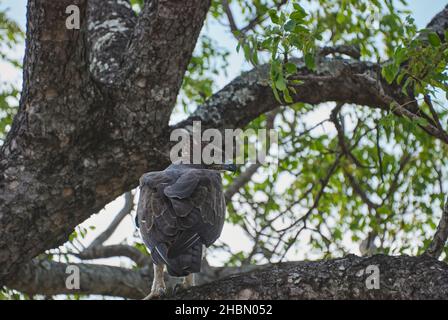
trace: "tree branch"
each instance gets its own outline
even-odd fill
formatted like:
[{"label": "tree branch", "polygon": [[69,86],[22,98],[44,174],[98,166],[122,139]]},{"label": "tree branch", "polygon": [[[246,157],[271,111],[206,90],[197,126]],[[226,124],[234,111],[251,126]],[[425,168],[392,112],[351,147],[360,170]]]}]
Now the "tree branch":
[{"label": "tree branch", "polygon": [[230,201],[234,194],[236,194],[239,190],[241,188],[249,182],[258,169],[258,168],[262,166],[261,162],[256,162],[247,167],[244,172],[243,172],[237,177],[233,180],[231,185],[228,186],[224,194],[225,198],[227,202]]},{"label": "tree branch", "polygon": [[[228,0],[222,0],[221,3],[229,23],[230,30],[237,40],[240,40],[248,31],[252,30],[266,19],[267,14],[265,13],[256,16],[249,21],[245,26],[240,29],[237,26],[231,9]],[[278,10],[287,3],[287,0],[282,0],[270,9]]]},{"label": "tree branch", "polygon": [[448,39],[445,39],[445,32],[448,28],[448,4],[444,9],[431,19],[426,28],[438,33],[439,37],[444,40],[447,41]]},{"label": "tree branch", "polygon": [[128,0],[89,0],[87,8],[88,28],[88,34],[89,68],[92,75],[98,82],[110,85],[114,82],[116,77],[120,70],[123,56],[123,48],[126,47],[136,23],[136,17]]},{"label": "tree branch", "polygon": [[[419,257],[378,255],[367,257],[349,255],[344,258],[330,260],[291,262],[260,266],[226,267],[218,268],[204,267],[202,273],[197,274],[199,282],[206,284],[186,290],[178,291],[175,296],[169,296],[168,299],[321,299],[448,299],[448,264],[423,255]],[[70,290],[66,288],[65,282],[68,276],[66,272],[67,264],[48,261],[34,261],[22,268],[16,277],[10,279],[7,284],[9,288],[33,295],[38,294],[54,295],[61,294],[96,294],[136,299],[140,299],[149,293],[152,274],[149,268],[136,271],[122,268],[100,265],[74,264],[80,268],[80,290]],[[370,266],[377,266],[379,271],[379,289],[369,289],[366,284],[372,274],[365,269]]]},{"label": "tree branch", "polygon": [[[175,296],[175,300],[184,299],[327,299],[448,299],[448,265],[431,258],[402,256],[395,257],[380,255],[368,257],[361,257],[350,255],[340,259],[309,262],[287,263],[275,264],[263,269],[219,280],[212,283],[180,292]],[[379,289],[369,288],[366,284],[371,273],[366,271],[368,266],[377,266],[379,270]]]},{"label": "tree branch", "polygon": [[438,227],[432,241],[429,246],[426,250],[424,254],[434,258],[438,259],[443,251],[448,238],[448,199],[446,201]]},{"label": "tree branch", "polygon": [[[109,296],[114,296],[135,299],[140,299],[148,293],[150,288],[152,274],[150,269],[134,271],[134,270],[111,266],[90,264],[68,264],[45,260],[41,261],[37,260],[31,262],[21,267],[16,276],[9,278],[6,284],[7,287],[25,293],[32,295],[39,294],[47,295],[68,294],[84,294],[88,295],[95,294]],[[67,278],[70,274],[66,272],[68,265],[79,267],[80,286],[79,290],[67,288],[66,283]]]},{"label": "tree branch", "polygon": [[[179,0],[159,0],[145,2],[144,8],[139,16],[123,60],[127,63],[123,66],[120,76],[122,83],[113,89],[113,93],[119,94],[115,118],[118,125],[125,123],[127,127],[132,126],[146,133],[148,132],[161,134],[167,126],[186,70],[210,5],[210,0],[192,0],[187,2]],[[125,134],[121,137],[129,143],[135,144],[134,136]],[[147,126],[150,122],[153,126]]]},{"label": "tree branch", "polygon": [[150,256],[144,254],[137,249],[131,246],[127,245],[112,245],[104,246],[100,245],[98,246],[90,247],[80,253],[74,255],[81,259],[86,260],[102,259],[103,258],[119,257],[120,256],[127,257],[132,260],[140,267],[148,266],[152,264]]},{"label": "tree branch", "polygon": [[318,55],[322,57],[326,56],[330,54],[334,54],[337,53],[349,56],[355,59],[360,59],[361,56],[360,49],[357,47],[349,45],[339,45],[337,46],[333,46],[329,47],[329,46],[321,48],[318,52]]},{"label": "tree branch", "polygon": [[343,125],[340,121],[338,117],[341,110],[344,104],[338,103],[334,109],[332,111],[330,115],[330,119],[333,123],[337,131],[337,136],[339,144],[340,147],[342,152],[355,164],[359,167],[361,168],[365,168],[365,167],[353,154],[350,150],[350,149],[347,145],[346,141],[345,136]]},{"label": "tree branch", "polygon": [[[369,106],[373,108],[389,109],[389,101],[385,101],[382,96],[372,94],[370,81],[359,79],[357,75],[368,74],[375,78],[379,73],[380,65],[373,63],[341,59],[322,59],[314,72],[308,71],[302,59],[293,59],[289,62],[294,62],[299,67],[296,76],[304,76],[308,78],[296,88],[298,92],[292,97],[294,102],[300,102],[315,104],[331,101]],[[248,122],[261,114],[274,109],[281,105],[275,98],[270,87],[269,72],[269,65],[262,65],[238,77],[213,96],[203,105],[197,108],[191,117],[172,128],[184,127],[191,124],[195,120],[201,120],[202,127],[206,126],[218,128],[235,128],[244,127]],[[385,90],[399,101],[408,101],[401,93],[385,85]]]},{"label": "tree branch", "polygon": [[[136,270],[118,267],[104,265],[77,263],[71,263],[69,264],[45,260],[34,259],[32,262],[22,266],[15,276],[8,279],[6,283],[6,287],[31,295],[46,295],[69,294],[97,295],[113,296],[132,299],[141,299],[149,293],[153,275],[152,264],[148,266]],[[239,267],[215,267],[209,266],[205,259],[203,261],[202,272],[195,275],[195,280],[200,285],[212,282],[225,277],[239,273],[262,269],[267,267],[267,265],[247,265]],[[80,274],[80,290],[71,290],[66,287],[66,280],[69,275],[66,271],[68,266],[75,266],[79,268]],[[169,288],[173,288],[175,284],[179,282],[180,278],[173,278],[165,274],[165,279]]]},{"label": "tree branch", "polygon": [[87,249],[95,248],[93,247],[101,246],[113,233],[124,218],[133,210],[134,204],[133,202],[134,198],[131,192],[129,191],[124,194],[125,203],[123,207],[120,211],[115,217],[106,230],[102,232],[99,236],[94,239]]},{"label": "tree branch", "polygon": [[[225,198],[227,202],[231,201],[232,196],[239,191],[239,189],[248,183],[256,172],[258,168],[262,166],[262,162],[256,162],[247,167],[245,171],[241,173],[238,177],[233,180],[232,184],[228,186],[224,194]],[[278,110],[267,113],[266,122],[266,128],[267,132],[273,128],[276,115],[278,114]],[[268,142],[269,146],[271,142]]]}]

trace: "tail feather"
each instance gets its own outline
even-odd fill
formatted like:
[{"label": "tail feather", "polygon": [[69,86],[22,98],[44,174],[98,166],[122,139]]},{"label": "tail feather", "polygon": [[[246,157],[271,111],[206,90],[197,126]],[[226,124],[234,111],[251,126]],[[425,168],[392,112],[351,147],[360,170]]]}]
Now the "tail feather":
[{"label": "tail feather", "polygon": [[167,270],[169,275],[177,277],[187,276],[188,274],[200,272],[201,265],[202,259],[202,242],[197,242],[193,245],[185,252],[172,259],[168,259]]},{"label": "tail feather", "polygon": [[185,230],[187,231],[182,232],[174,244],[172,244],[168,250],[167,255],[169,259],[173,259],[182,254],[189,251],[187,250],[194,245],[194,244],[200,240],[200,237],[198,233],[194,231],[190,230]]},{"label": "tail feather", "polygon": [[169,275],[176,277],[180,277],[187,276],[188,274],[200,272],[201,265],[202,259],[202,243],[199,241],[197,241],[185,251],[180,254],[174,258],[169,258],[167,254],[167,249],[165,245],[158,245],[152,248],[151,253],[153,263],[157,265],[161,264],[165,264],[167,268]]}]

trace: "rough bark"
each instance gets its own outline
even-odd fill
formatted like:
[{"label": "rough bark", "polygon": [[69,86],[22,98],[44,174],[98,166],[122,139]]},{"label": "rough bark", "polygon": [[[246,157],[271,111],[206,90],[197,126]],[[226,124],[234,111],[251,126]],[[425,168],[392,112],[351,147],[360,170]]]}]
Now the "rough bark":
[{"label": "rough bark", "polygon": [[[146,296],[149,292],[153,277],[152,263],[140,269],[129,269],[104,265],[81,263],[75,263],[69,264],[45,260],[34,259],[32,262],[25,264],[15,276],[9,278],[6,282],[7,287],[31,295],[43,295],[50,296],[60,294],[74,294],[115,296],[130,299],[140,299]],[[259,266],[253,265],[247,265],[240,267],[212,267],[204,260],[202,268],[202,272],[195,275],[195,280],[198,285],[209,283],[230,275],[246,272],[266,267],[266,265]],[[71,290],[66,287],[66,280],[69,275],[66,271],[68,266],[75,266],[79,268],[80,274],[80,290]],[[182,278],[174,278],[166,275],[165,280],[169,288],[172,289],[176,283],[180,282]],[[100,257],[106,257],[105,254]]]},{"label": "rough bark", "polygon": [[436,259],[438,259],[443,251],[448,238],[448,199],[445,204],[443,212],[433,239],[426,250],[425,254]]},{"label": "rough bark", "polygon": [[[260,270],[233,276],[205,285],[180,292],[174,297],[177,299],[448,299],[448,265],[432,258],[403,256],[396,257],[381,255],[369,257],[361,257],[350,255],[345,258],[312,262],[302,262],[275,264]],[[371,275],[365,269],[373,264],[379,268],[379,289],[370,289],[366,284],[367,277]]]},{"label": "rough bark", "polygon": [[[24,82],[20,108],[0,154],[0,279],[12,271],[22,262],[30,259],[45,250],[62,244],[76,226],[116,197],[135,186],[141,174],[149,170],[162,168],[168,161],[157,151],[166,141],[157,138],[166,128],[184,73],[209,6],[209,1],[191,1],[186,8],[182,1],[154,1],[158,6],[148,6],[140,16],[134,19],[123,5],[126,1],[107,1],[110,8],[101,14],[91,12],[99,2],[89,1],[90,12],[87,16],[87,0],[38,1],[28,0],[26,49],[24,67]],[[66,6],[76,4],[81,12],[81,30],[69,30],[65,28]],[[112,79],[106,60],[121,57],[120,72]],[[121,37],[114,36],[114,30],[119,32],[129,27],[136,20],[132,35],[125,32]],[[114,53],[110,56],[102,54],[101,42]],[[126,17],[111,23],[111,16],[124,13]],[[105,40],[103,30],[109,23],[110,36]],[[130,40],[126,51],[122,46],[127,36]]]},{"label": "rough bark", "polygon": [[152,272],[148,269],[143,269],[138,271],[117,267],[103,265],[89,264],[69,264],[79,268],[80,282],[80,289],[69,289],[66,285],[66,279],[71,274],[66,272],[68,264],[49,261],[39,261],[35,260],[23,266],[17,274],[6,281],[8,287],[30,295],[34,295],[38,294],[50,296],[60,294],[79,294],[113,296],[135,299],[140,299],[145,296],[150,289]]},{"label": "rough bark", "polygon": [[[225,267],[217,268],[204,265],[202,272],[196,275],[199,286],[183,291],[179,291],[167,299],[345,299],[448,299],[448,264],[426,256],[415,257],[405,256],[394,257],[382,255],[363,257],[350,255],[344,258],[331,260],[292,262],[262,266],[248,265],[240,267]],[[149,292],[152,279],[151,268],[135,270],[99,265],[79,264],[81,278],[80,282],[81,290],[74,291],[66,288],[65,283],[67,276],[66,270],[67,264],[45,261],[34,261],[21,270],[16,276],[7,282],[8,287],[33,295],[38,294],[52,295],[61,294],[97,294],[134,299],[141,299]],[[370,275],[366,268],[373,265],[379,268],[379,289],[370,289],[365,285]]]},{"label": "rough bark", "polygon": [[[308,77],[297,89],[297,94],[293,96],[294,102],[303,102],[313,104],[317,104],[330,101],[335,101],[370,106],[376,108],[388,108],[389,104],[382,99],[376,87],[372,87],[372,83],[359,77],[361,75],[371,75],[375,80],[381,67],[378,64],[354,60],[336,59],[327,59],[323,58],[315,72],[309,71],[301,59],[291,60],[297,64],[298,68],[297,76]],[[173,127],[186,127],[195,120],[201,120],[202,127],[226,128],[236,128],[243,127],[253,119],[264,113],[274,109],[281,105],[275,98],[269,83],[269,65],[262,65],[242,74],[209,99],[206,103],[198,108],[191,117]],[[399,101],[404,101],[400,93],[389,87],[385,86]]]}]

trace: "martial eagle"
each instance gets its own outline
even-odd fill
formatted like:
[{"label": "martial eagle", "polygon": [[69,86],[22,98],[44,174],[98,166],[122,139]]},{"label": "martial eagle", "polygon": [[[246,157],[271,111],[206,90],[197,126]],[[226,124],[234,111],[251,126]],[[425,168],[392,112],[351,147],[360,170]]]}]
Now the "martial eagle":
[{"label": "martial eagle", "polygon": [[185,288],[193,284],[193,273],[200,272],[203,245],[208,247],[218,239],[223,227],[226,209],[220,172],[224,170],[235,171],[237,167],[233,164],[213,165],[181,164],[172,164],[163,171],[145,173],[140,179],[140,195],[137,212],[137,225],[140,229],[140,233],[145,244],[151,252],[154,268],[154,278],[150,294],[145,298],[149,299],[158,297],[166,291],[163,275],[165,265],[169,275],[177,277],[185,277],[183,284]]}]

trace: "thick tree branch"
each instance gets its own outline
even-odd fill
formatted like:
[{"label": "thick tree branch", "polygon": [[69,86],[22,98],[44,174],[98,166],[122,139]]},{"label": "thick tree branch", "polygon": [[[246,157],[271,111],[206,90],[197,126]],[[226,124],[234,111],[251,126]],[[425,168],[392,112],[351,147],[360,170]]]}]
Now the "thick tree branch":
[{"label": "thick tree branch", "polygon": [[[90,134],[95,135],[102,129],[97,120],[102,114],[95,114],[94,97],[99,94],[95,87],[89,87],[91,81],[85,67],[87,63],[85,58],[83,32],[85,28],[86,0],[63,0],[55,2],[51,0],[29,0],[28,4],[26,52],[24,64],[24,81],[19,110],[0,153],[0,278],[10,270],[12,266],[24,259],[28,259],[61,242],[82,219],[75,208],[89,204],[90,210],[94,209],[93,196],[96,182],[80,177],[86,174],[84,168],[92,151]],[[77,5],[80,11],[81,30],[67,30],[66,25],[66,8],[70,5]],[[91,194],[75,201],[75,194]],[[89,127],[89,133],[84,132]]]},{"label": "thick tree branch", "polygon": [[448,4],[445,8],[434,17],[431,20],[427,26],[427,29],[429,29],[435,32],[437,32],[440,38],[445,40],[446,42],[445,36],[445,32],[448,28]]},{"label": "thick tree branch", "polygon": [[[423,256],[419,257],[378,255],[367,257],[350,255],[344,258],[330,260],[291,262],[261,266],[227,267],[217,268],[205,266],[202,273],[197,274],[199,283],[203,285],[179,292],[167,299],[185,299],[448,299],[448,265],[435,259]],[[17,276],[7,282],[8,287],[31,295],[38,294],[54,295],[59,294],[97,294],[135,299],[141,299],[148,292],[151,281],[151,269],[147,268],[137,271],[122,268],[99,265],[76,264],[80,269],[80,290],[68,290],[65,285],[68,274],[66,272],[67,264],[47,261],[34,261],[21,269]],[[377,266],[379,271],[379,288],[375,289],[366,285],[371,274],[367,267]]]},{"label": "thick tree branch", "polygon": [[93,77],[99,82],[110,85],[114,82],[116,77],[119,72],[122,65],[123,53],[123,48],[126,48],[136,22],[136,17],[128,0],[90,0],[87,7],[88,29],[89,68]]},{"label": "thick tree branch", "polygon": [[[144,133],[161,134],[166,129],[185,72],[210,5],[210,0],[194,0],[186,2],[181,0],[157,0],[146,2],[138,20],[124,57],[125,64],[120,75],[123,82],[119,86],[114,88],[113,94],[118,94],[118,105],[115,116],[117,123],[126,123],[126,129],[132,126],[138,135],[141,129]],[[126,133],[122,136],[114,136],[115,139],[122,138],[130,143],[135,143],[135,136]],[[122,92],[123,84],[126,89]]]},{"label": "thick tree branch", "polygon": [[71,273],[66,272],[68,264],[50,261],[46,261],[33,260],[32,262],[22,266],[17,274],[6,282],[7,287],[25,293],[32,295],[39,294],[46,295],[69,294],[84,294],[88,295],[95,294],[109,296],[114,296],[135,299],[140,299],[146,295],[150,288],[152,273],[150,269],[134,270],[111,266],[90,264],[69,264],[79,268],[80,284],[80,290],[67,288],[66,283],[67,278]]},{"label": "thick tree branch", "polygon": [[[361,74],[368,74],[376,78],[381,68],[378,64],[353,60],[335,59],[321,59],[316,72],[309,71],[301,59],[290,60],[298,65],[297,76],[303,76],[308,78],[297,88],[297,93],[293,97],[294,102],[301,102],[316,104],[331,101],[369,106],[375,108],[388,109],[389,105],[380,95],[372,95],[371,82],[357,78]],[[186,126],[195,120],[202,120],[202,126],[232,128],[243,127],[251,120],[264,113],[280,106],[279,102],[275,98],[269,84],[269,65],[263,65],[241,75],[208,100],[205,104],[199,107],[190,118],[178,124],[174,128]],[[392,88],[384,86],[390,95],[395,96],[397,100],[404,102],[406,98]]]},{"label": "thick tree branch", "polygon": [[337,54],[335,53],[346,55],[351,57],[355,59],[359,59],[361,56],[360,50],[358,47],[347,45],[337,45],[339,46],[324,47],[319,50],[318,55],[321,56],[326,56],[332,54]]},{"label": "thick tree branch", "polygon": [[[174,297],[178,299],[448,299],[448,265],[431,258],[402,256],[395,257],[380,255],[368,257],[361,257],[350,255],[341,259],[306,262],[275,264],[260,270],[226,278],[212,283],[180,292]],[[379,290],[366,286],[367,278],[372,275],[366,270],[368,266],[377,266],[379,270]]]},{"label": "thick tree branch", "polygon": [[[137,270],[103,265],[79,263],[74,263],[68,264],[45,260],[40,260],[34,259],[32,262],[22,266],[19,272],[13,277],[9,278],[5,285],[9,288],[32,295],[38,294],[43,295],[72,294],[80,294],[89,295],[98,294],[108,296],[114,296],[132,299],[140,299],[146,296],[149,292],[152,281],[153,274],[152,265],[146,266]],[[206,284],[231,275],[266,268],[268,265],[247,265],[240,267],[211,267],[204,259],[201,273],[196,274],[195,279],[198,285]],[[66,279],[70,274],[66,272],[68,266],[75,266],[79,268],[80,272],[80,290],[71,290],[66,287]],[[173,278],[166,275],[167,284],[171,289],[181,278]]]}]

